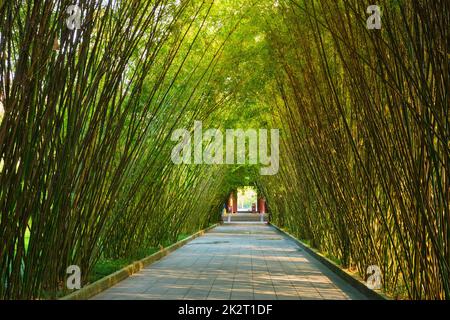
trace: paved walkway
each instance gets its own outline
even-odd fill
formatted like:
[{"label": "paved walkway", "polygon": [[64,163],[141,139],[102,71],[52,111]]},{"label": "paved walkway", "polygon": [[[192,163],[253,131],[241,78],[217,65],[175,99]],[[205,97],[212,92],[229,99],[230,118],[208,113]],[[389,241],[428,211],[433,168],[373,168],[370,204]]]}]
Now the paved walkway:
[{"label": "paved walkway", "polygon": [[201,237],[196,239],[162,259],[93,298],[95,299],[190,299],[194,300],[215,299],[263,300],[288,299],[364,299],[365,297],[304,251],[294,242],[270,226],[256,223],[235,223],[219,226]]}]

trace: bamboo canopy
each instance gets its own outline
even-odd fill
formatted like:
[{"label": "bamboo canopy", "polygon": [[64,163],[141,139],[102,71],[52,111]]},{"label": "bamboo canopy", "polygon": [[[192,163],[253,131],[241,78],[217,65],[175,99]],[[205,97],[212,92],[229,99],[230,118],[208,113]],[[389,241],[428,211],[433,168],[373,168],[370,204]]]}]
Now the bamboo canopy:
[{"label": "bamboo canopy", "polygon": [[[130,258],[149,247],[156,247],[219,221],[223,205],[231,191],[242,185],[247,176],[268,201],[272,222],[287,229],[345,267],[366,276],[367,266],[378,265],[383,273],[383,291],[395,298],[424,299],[450,299],[450,126],[449,119],[450,1],[441,0],[378,0],[382,9],[381,29],[367,29],[367,5],[358,0],[219,0],[106,0],[80,0],[80,29],[67,27],[69,1],[8,1],[0,1],[0,299],[19,299],[55,298],[63,290],[67,266],[80,265],[84,283],[100,258]],[[180,128],[192,129],[193,121],[202,121],[205,128],[280,128],[280,171],[274,176],[261,176],[257,165],[175,165],[171,160],[173,131]]]}]

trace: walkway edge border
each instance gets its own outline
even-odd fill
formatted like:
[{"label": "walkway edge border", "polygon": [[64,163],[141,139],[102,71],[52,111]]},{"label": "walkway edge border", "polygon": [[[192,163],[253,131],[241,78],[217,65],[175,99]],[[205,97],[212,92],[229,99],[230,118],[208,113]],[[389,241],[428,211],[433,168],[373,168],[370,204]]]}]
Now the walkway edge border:
[{"label": "walkway edge border", "polygon": [[364,282],[348,272],[335,263],[331,260],[326,257],[320,252],[295,237],[285,230],[271,223],[268,223],[272,226],[279,231],[287,236],[299,245],[303,249],[327,267],[342,279],[348,283],[357,290],[368,298],[374,300],[388,300],[388,297],[376,291],[369,289]]},{"label": "walkway edge border", "polygon": [[205,234],[205,233],[218,226],[220,224],[214,224],[205,229],[201,230],[194,234],[186,238],[145,258],[131,264],[118,271],[82,288],[79,290],[61,298],[60,300],[87,300],[92,297],[120,282],[149,265],[161,259],[191,241]]}]

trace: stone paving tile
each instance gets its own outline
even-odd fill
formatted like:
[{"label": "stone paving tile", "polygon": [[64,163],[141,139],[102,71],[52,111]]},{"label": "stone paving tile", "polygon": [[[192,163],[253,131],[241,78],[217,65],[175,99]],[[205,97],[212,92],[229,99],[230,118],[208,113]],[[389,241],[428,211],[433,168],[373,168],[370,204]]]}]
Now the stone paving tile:
[{"label": "stone paving tile", "polygon": [[217,227],[203,236],[196,239],[162,259],[93,298],[101,300],[109,299],[114,300],[146,299],[189,300],[255,300],[339,299],[366,299],[360,293],[307,253],[300,249],[297,244],[268,225],[256,223],[232,223]]}]

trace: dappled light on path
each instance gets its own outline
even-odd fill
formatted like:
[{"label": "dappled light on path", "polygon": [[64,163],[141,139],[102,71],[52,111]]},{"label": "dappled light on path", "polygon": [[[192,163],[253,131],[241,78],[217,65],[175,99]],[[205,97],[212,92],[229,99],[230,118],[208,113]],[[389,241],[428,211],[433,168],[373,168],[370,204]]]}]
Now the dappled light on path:
[{"label": "dappled light on path", "polygon": [[256,223],[252,224],[228,224],[220,226],[203,236],[194,240],[173,253],[97,296],[93,299],[230,299],[249,300],[278,299],[282,300],[293,299],[365,299],[362,295],[301,249],[296,244],[269,225]]}]

